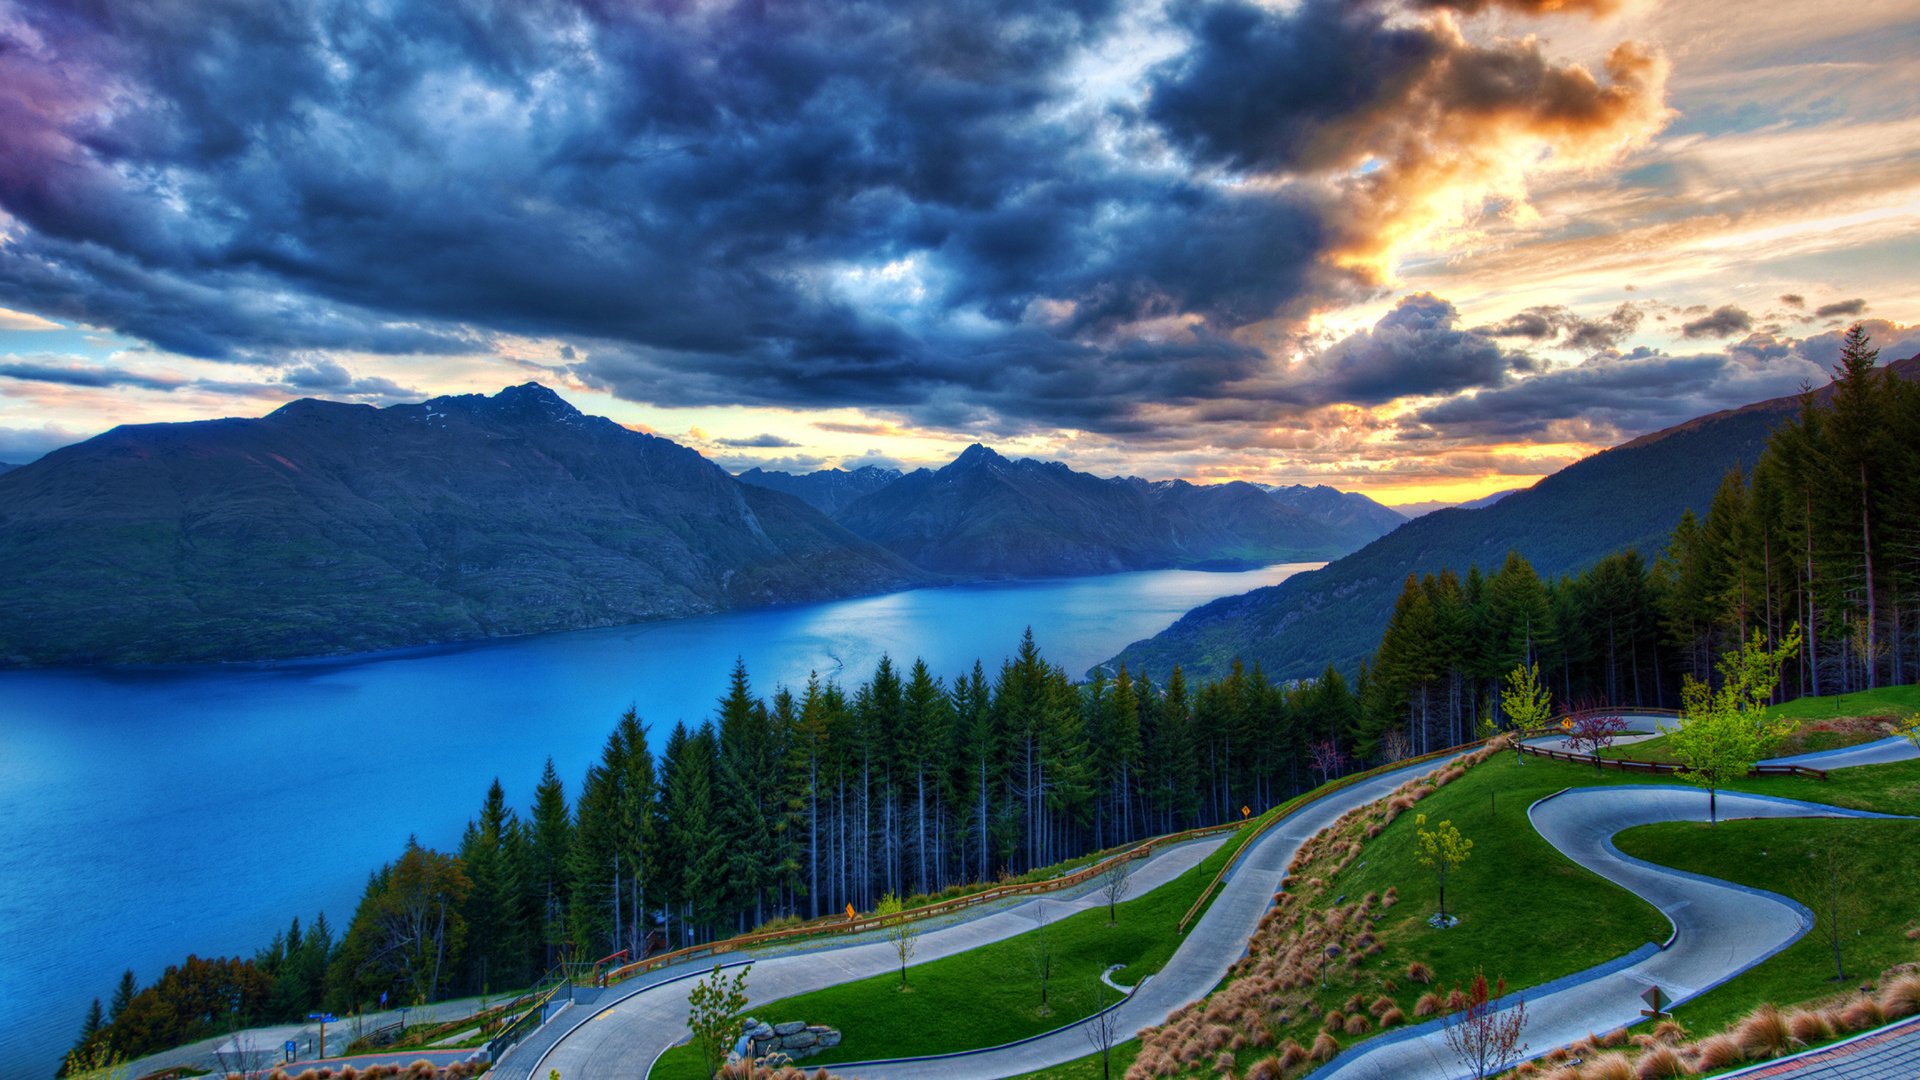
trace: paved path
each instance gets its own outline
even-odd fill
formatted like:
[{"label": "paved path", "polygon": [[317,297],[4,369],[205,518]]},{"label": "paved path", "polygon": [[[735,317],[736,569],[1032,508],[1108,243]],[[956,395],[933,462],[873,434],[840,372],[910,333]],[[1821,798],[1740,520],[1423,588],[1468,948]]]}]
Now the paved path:
[{"label": "paved path", "polygon": [[[326,1048],[317,1048],[319,1024],[310,1022],[264,1026],[227,1034],[166,1050],[128,1063],[127,1076],[139,1077],[181,1065],[220,1071],[219,1052],[225,1050],[232,1061],[237,1050],[246,1050],[249,1060],[283,1061],[285,1040],[295,1040],[300,1054],[318,1058],[327,1051],[341,1054],[355,1037],[352,1018],[326,1024]],[[481,1010],[483,999],[477,997],[440,1002],[409,1010],[407,1018],[411,1024],[435,1023],[470,1017]],[[363,1015],[360,1019],[361,1030],[370,1030],[402,1019],[397,1009]],[[496,994],[489,999],[495,1005],[511,996]]]},{"label": "paved path", "polygon": [[1920,1075],[1920,1016],[1845,1041],[1776,1061],[1724,1074],[1721,1080],[1790,1077],[1794,1080],[1913,1080]]},{"label": "paved path", "polygon": [[[1534,804],[1528,817],[1545,839],[1569,858],[1653,904],[1675,926],[1671,944],[1620,970],[1595,969],[1592,976],[1523,994],[1528,1016],[1523,1038],[1534,1054],[1640,1021],[1641,993],[1656,985],[1678,1004],[1726,981],[1777,953],[1812,928],[1812,913],[1785,897],[1659,866],[1626,856],[1611,843],[1614,833],[1658,821],[1706,821],[1707,801],[1693,788],[1630,785],[1572,789]],[[1367,1041],[1313,1074],[1314,1080],[1447,1080],[1469,1075],[1445,1046],[1439,1025],[1424,1025],[1399,1038]],[[1719,796],[1722,818],[1803,817],[1881,818],[1885,815],[1770,797],[1723,792]]]},{"label": "paved path", "polygon": [[[1440,763],[1428,762],[1368,780],[1315,801],[1267,832],[1244,857],[1168,963],[1115,1012],[1122,1032],[1162,1022],[1169,1011],[1209,993],[1244,950],[1298,846],[1347,810],[1378,799],[1409,778],[1434,770]],[[542,1075],[556,1066],[568,1080],[610,1080],[640,1075],[663,1050],[685,1036],[688,981],[626,998],[573,1030],[542,1060],[508,1058],[502,1063]],[[1016,1046],[982,1051],[956,1059],[832,1067],[856,1071],[863,1080],[961,1080],[1015,1075],[1085,1057],[1089,1046],[1080,1025],[1073,1025]],[[748,986],[751,1001],[758,1004],[893,970],[898,960],[883,942],[799,957],[756,961]],[[965,951],[1031,930],[1042,908],[1049,921],[1105,902],[1096,894],[1073,900],[1036,900],[958,927],[928,933],[922,936],[918,956],[929,960]],[[1199,862],[1207,851],[1195,851],[1191,858],[1160,858],[1136,871],[1133,897],[1174,879]]]}]

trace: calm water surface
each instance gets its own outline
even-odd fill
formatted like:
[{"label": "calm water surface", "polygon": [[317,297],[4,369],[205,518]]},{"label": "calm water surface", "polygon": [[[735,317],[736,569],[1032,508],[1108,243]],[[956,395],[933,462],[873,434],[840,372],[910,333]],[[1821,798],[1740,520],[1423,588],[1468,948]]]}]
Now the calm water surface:
[{"label": "calm water surface", "polygon": [[397,856],[410,833],[429,846],[450,849],[496,775],[522,813],[548,754],[572,792],[622,710],[634,703],[660,742],[675,721],[707,719],[737,656],[744,658],[758,694],[804,683],[811,670],[853,686],[867,677],[883,652],[906,664],[916,655],[949,680],[980,658],[992,673],[1030,624],[1046,657],[1077,675],[1207,600],[1274,583],[1315,564],[1287,564],[1241,573],[1171,571],[925,590],[832,603],[321,661],[129,671],[0,674],[0,1077],[50,1078],[95,996],[108,998],[121,970],[131,967],[144,986],[188,953],[249,955],[297,914],[306,922],[320,909],[341,934],[371,868]]}]

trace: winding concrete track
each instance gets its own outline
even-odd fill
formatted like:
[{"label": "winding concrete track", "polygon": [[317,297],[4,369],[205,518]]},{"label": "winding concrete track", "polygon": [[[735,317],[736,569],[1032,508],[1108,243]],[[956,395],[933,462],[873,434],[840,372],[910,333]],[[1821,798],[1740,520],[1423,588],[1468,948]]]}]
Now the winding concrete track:
[{"label": "winding concrete track", "polygon": [[[1348,810],[1380,798],[1407,779],[1433,770],[1439,763],[1428,762],[1371,778],[1311,803],[1262,836],[1221,886],[1217,897],[1164,967],[1114,1012],[1122,1033],[1164,1021],[1166,1013],[1211,991],[1243,952],[1299,845]],[[502,1080],[513,1080],[557,1068],[569,1080],[608,1080],[641,1076],[658,1055],[685,1036],[691,978],[704,973],[699,968],[600,1008],[575,1026],[549,1050],[537,1056],[533,1047],[517,1049],[502,1060]],[[956,1058],[842,1066],[866,1080],[993,1078],[1017,1075],[1084,1057],[1090,1046],[1080,1024],[1017,1045],[981,1051]],[[892,947],[883,942],[803,955],[756,960],[749,982],[750,1001],[758,1004],[898,969]],[[1032,930],[1043,907],[1049,921],[1104,902],[1096,895],[1073,900],[1038,900],[922,936],[915,959],[924,961],[951,955]],[[1134,897],[1171,880],[1198,863],[1217,843],[1176,848],[1135,871]]]},{"label": "winding concrete track", "polygon": [[[1674,1001],[1683,1001],[1743,972],[1793,942],[1811,926],[1810,914],[1787,898],[1640,862],[1617,851],[1610,838],[1623,829],[1656,822],[1706,819],[1706,800],[1698,790],[1668,786],[1578,788],[1535,804],[1529,816],[1542,835],[1570,858],[1651,902],[1676,928],[1665,948],[1649,945],[1627,957],[1529,992],[1525,1038],[1538,1052],[1637,1021],[1643,991],[1658,984]],[[1167,1013],[1210,992],[1241,954],[1300,844],[1349,810],[1381,797],[1403,781],[1437,767],[1431,762],[1391,772],[1314,801],[1265,834],[1245,856],[1167,965],[1115,1011],[1122,1033],[1163,1022]],[[690,983],[702,968],[655,973],[644,985],[620,988],[618,997],[569,1007],[535,1043],[514,1050],[495,1072],[505,1080],[520,1080],[556,1068],[570,1080],[603,1080],[642,1076],[659,1054],[685,1036]],[[840,1066],[868,1080],[996,1080],[1074,1061],[1090,1052],[1081,1024],[1018,1044],[951,1057]],[[755,1005],[896,969],[897,959],[885,942],[756,960],[748,986]],[[1370,1041],[1315,1073],[1314,1080],[1450,1080],[1465,1073],[1429,1025]],[[1042,908],[1050,920],[1101,903],[1096,896],[1038,900],[923,935],[917,958],[923,961],[956,954],[1030,930]],[[1819,804],[1724,792],[1719,797],[1722,817],[1884,817]],[[1782,760],[1831,768],[1904,760],[1920,754],[1902,739]],[[1219,845],[1214,841],[1160,852],[1136,872],[1135,896],[1177,877]]]},{"label": "winding concrete track", "polygon": [[[1786,897],[1654,865],[1623,854],[1611,842],[1616,832],[1636,826],[1669,821],[1705,821],[1707,801],[1698,790],[1665,786],[1618,786],[1574,789],[1536,803],[1528,813],[1536,829],[1564,855],[1655,905],[1675,927],[1667,948],[1642,950],[1643,958],[1622,969],[1608,964],[1558,985],[1523,994],[1528,1018],[1521,1038],[1537,1053],[1640,1021],[1641,993],[1658,985],[1674,1003],[1683,1002],[1776,954],[1812,927],[1812,914]],[[1411,1036],[1367,1042],[1313,1074],[1314,1080],[1448,1080],[1469,1074],[1445,1045],[1442,1029],[1431,1024]],[[1723,792],[1719,796],[1721,818],[1814,817],[1878,818],[1887,816],[1805,802]]]}]

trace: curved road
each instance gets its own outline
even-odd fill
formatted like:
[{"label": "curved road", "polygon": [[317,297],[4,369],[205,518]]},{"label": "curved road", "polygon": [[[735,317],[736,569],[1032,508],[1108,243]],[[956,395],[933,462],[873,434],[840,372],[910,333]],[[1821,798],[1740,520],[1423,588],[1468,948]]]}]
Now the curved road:
[{"label": "curved road", "polygon": [[[1369,779],[1310,803],[1262,836],[1221,886],[1218,895],[1164,968],[1117,1009],[1118,1030],[1127,1033],[1164,1020],[1168,1012],[1211,991],[1244,950],[1299,845],[1350,809],[1379,799],[1405,780],[1441,767],[1442,762],[1426,762]],[[567,1080],[608,1080],[636,1075],[687,1032],[689,978],[624,998],[572,1030],[541,1059],[519,1050],[502,1061],[516,1075],[542,1075],[556,1067]],[[978,1052],[961,1058],[858,1066],[862,1080],[943,1080],[1013,1076],[1084,1057],[1090,1046],[1077,1024],[1015,1046]],[[755,961],[748,988],[752,1003],[762,1003],[898,969],[898,960],[890,945],[883,942],[808,954]],[[1042,906],[1049,920],[1104,903],[1096,894],[1076,900],[1039,900],[922,936],[915,959],[932,960],[1031,930]],[[1203,845],[1187,845],[1136,870],[1134,896],[1173,879],[1204,857],[1206,850],[1176,858]]]},{"label": "curved road", "polygon": [[[1662,821],[1706,820],[1706,799],[1692,788],[1627,786],[1574,790],[1536,804],[1529,813],[1538,831],[1567,856],[1655,904],[1676,927],[1669,948],[1625,966],[1618,962],[1537,990],[1528,1003],[1527,1043],[1544,1050],[1639,1020],[1640,993],[1655,984],[1679,1002],[1731,978],[1795,941],[1812,923],[1804,909],[1784,898],[1643,863],[1619,853],[1610,838],[1625,828]],[[1217,898],[1162,971],[1119,1007],[1117,1029],[1125,1034],[1163,1021],[1169,1012],[1209,993],[1243,952],[1298,846],[1348,810],[1380,798],[1407,779],[1439,767],[1432,761],[1388,773],[1310,803],[1260,838],[1223,885]],[[523,1048],[503,1061],[503,1076],[536,1075],[554,1067],[571,1080],[627,1078],[685,1036],[688,992],[695,969],[601,1005],[586,1021],[574,1021],[551,1049]],[[857,1066],[864,1080],[992,1080],[1047,1068],[1086,1056],[1090,1045],[1077,1024],[1024,1043],[958,1057]],[[897,956],[884,942],[756,961],[749,983],[750,1001],[762,1003],[897,969]],[[1314,1074],[1315,1080],[1374,1078],[1444,1080],[1463,1073],[1435,1031],[1412,1030],[1395,1040],[1373,1040]],[[1038,900],[922,936],[917,959],[931,961],[1030,930],[1043,906],[1050,920],[1101,903],[1091,895],[1075,900]],[[1884,817],[1817,804],[1722,792],[1722,817]],[[1833,768],[1908,759],[1920,754],[1901,738],[1786,760]],[[1218,845],[1214,841],[1163,851],[1136,871],[1135,896],[1178,876]]]},{"label": "curved road", "polygon": [[[1564,985],[1524,995],[1528,1020],[1521,1036],[1535,1054],[1640,1021],[1641,993],[1656,985],[1678,1004],[1745,971],[1797,940],[1812,924],[1812,916],[1797,903],[1777,895],[1661,867],[1625,855],[1612,844],[1612,836],[1625,829],[1658,822],[1707,820],[1706,800],[1698,790],[1665,786],[1617,786],[1573,789],[1534,804],[1528,815],[1538,831],[1564,855],[1655,905],[1676,928],[1670,946],[1617,971],[1605,965]],[[1314,1080],[1371,1080],[1375,1078],[1443,1080],[1470,1075],[1446,1047],[1441,1030],[1434,1027],[1415,1037],[1367,1042],[1313,1074]],[[1720,792],[1721,818],[1798,817],[1882,818],[1889,816],[1771,797]]]}]

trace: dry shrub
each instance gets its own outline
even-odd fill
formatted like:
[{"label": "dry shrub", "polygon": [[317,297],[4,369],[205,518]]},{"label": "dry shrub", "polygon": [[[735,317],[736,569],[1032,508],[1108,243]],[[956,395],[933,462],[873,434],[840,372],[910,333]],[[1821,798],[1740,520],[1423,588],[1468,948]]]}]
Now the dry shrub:
[{"label": "dry shrub", "polygon": [[1334,1009],[1327,1014],[1324,1021],[1325,1030],[1338,1031],[1344,1030],[1346,1019],[1345,1015],[1338,1009]]},{"label": "dry shrub", "polygon": [[1387,994],[1396,994],[1399,988],[1393,980],[1389,979],[1383,979],[1381,985],[1382,991]]},{"label": "dry shrub", "polygon": [[1248,1041],[1244,1033],[1236,1032],[1228,1044],[1228,1049],[1237,1052],[1243,1050],[1248,1045]]},{"label": "dry shrub", "polygon": [[1672,1048],[1662,1045],[1641,1056],[1634,1072],[1635,1080],[1670,1080],[1686,1076],[1688,1071],[1684,1062]]},{"label": "dry shrub", "polygon": [[1382,831],[1382,825],[1375,824],[1368,827],[1366,834],[1369,839],[1373,839],[1378,838]]},{"label": "dry shrub", "polygon": [[1381,905],[1384,908],[1391,907],[1398,902],[1397,887],[1390,886],[1382,900]]},{"label": "dry shrub", "polygon": [[1849,1030],[1860,1031],[1879,1026],[1885,1022],[1886,1015],[1877,1002],[1871,998],[1863,998],[1845,1007],[1842,1013]]},{"label": "dry shrub", "polygon": [[1283,1042],[1279,1048],[1278,1057],[1283,1068],[1291,1068],[1307,1060],[1310,1056],[1308,1049],[1295,1040],[1290,1039]]},{"label": "dry shrub", "polygon": [[1729,1068],[1744,1062],[1745,1057],[1739,1044],[1733,1037],[1725,1034],[1716,1034],[1698,1043],[1696,1047],[1696,1067],[1702,1072]]},{"label": "dry shrub", "polygon": [[1793,1039],[1802,1044],[1811,1044],[1832,1038],[1834,1033],[1830,1023],[1822,1013],[1810,1010],[1800,1009],[1789,1014],[1786,1019],[1788,1029]]},{"label": "dry shrub", "polygon": [[1468,995],[1457,986],[1449,994],[1446,1001],[1446,1006],[1449,1011],[1455,1011],[1466,1007],[1470,1002]]},{"label": "dry shrub", "polygon": [[1201,1032],[1201,1040],[1207,1054],[1219,1051],[1227,1045],[1235,1033],[1232,1028],[1219,1024],[1210,1024]]},{"label": "dry shrub", "polygon": [[1410,981],[1424,985],[1433,983],[1433,972],[1423,963],[1416,961],[1408,965],[1406,974]]},{"label": "dry shrub", "polygon": [[352,1065],[346,1065],[341,1071],[339,1075],[341,1080],[359,1080],[360,1074],[358,1070]]},{"label": "dry shrub", "polygon": [[1326,1032],[1322,1030],[1316,1037],[1308,1056],[1311,1060],[1322,1063],[1330,1060],[1339,1052],[1339,1046],[1336,1040]]},{"label": "dry shrub", "polygon": [[1745,1054],[1750,1058],[1775,1057],[1792,1047],[1793,1039],[1785,1018],[1776,1006],[1769,1003],[1759,1006],[1738,1024],[1733,1033]]},{"label": "dry shrub", "polygon": [[1905,931],[1905,936],[1911,940],[1920,940],[1920,924],[1916,924]]},{"label": "dry shrub", "polygon": [[1396,1006],[1388,1009],[1380,1016],[1379,1023],[1382,1028],[1396,1026],[1405,1022],[1406,1018],[1402,1010]]},{"label": "dry shrub", "polygon": [[1365,1000],[1361,994],[1356,993],[1347,1001],[1343,1007],[1343,1011],[1350,1013],[1360,1012],[1366,1008]]},{"label": "dry shrub", "polygon": [[1597,1041],[1600,1046],[1611,1048],[1621,1047],[1629,1042],[1628,1032],[1623,1027],[1609,1032],[1600,1037]]},{"label": "dry shrub", "polygon": [[1581,1080],[1581,1075],[1578,1069],[1573,1067],[1560,1067],[1549,1073],[1542,1074],[1537,1080]]},{"label": "dry shrub", "polygon": [[1390,997],[1383,995],[1376,999],[1368,1010],[1370,1014],[1376,1018],[1383,1016],[1388,1010],[1395,1008],[1397,1003]]},{"label": "dry shrub", "polygon": [[1920,975],[1907,975],[1888,983],[1882,990],[1878,1000],[1880,1006],[1887,1019],[1897,1019],[1920,1013]]},{"label": "dry shrub", "polygon": [[1246,1074],[1246,1080],[1282,1080],[1285,1067],[1278,1057],[1270,1056],[1255,1063]]},{"label": "dry shrub", "polygon": [[1429,992],[1419,996],[1414,1009],[1414,1016],[1423,1018],[1435,1015],[1442,1009],[1442,1000],[1437,993]]},{"label": "dry shrub", "polygon": [[1580,1074],[1583,1080],[1635,1080],[1634,1069],[1627,1055],[1617,1052],[1611,1052],[1587,1059],[1581,1067]]},{"label": "dry shrub", "polygon": [[1671,1020],[1664,1020],[1655,1027],[1652,1034],[1654,1038],[1669,1045],[1677,1045],[1685,1041],[1688,1033],[1684,1027],[1675,1021]]},{"label": "dry shrub", "polygon": [[1232,1071],[1236,1063],[1234,1055],[1230,1052],[1223,1051],[1216,1055],[1212,1067],[1217,1072],[1228,1073]]},{"label": "dry shrub", "polygon": [[1344,1026],[1345,1033],[1352,1036],[1358,1036],[1371,1030],[1372,1025],[1364,1014],[1356,1013],[1348,1016]]}]

